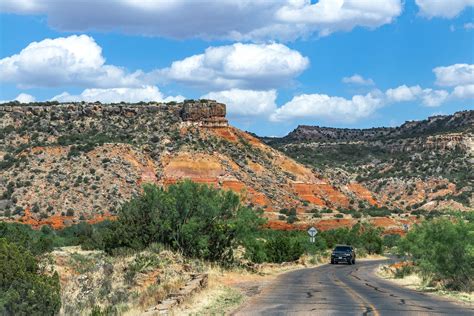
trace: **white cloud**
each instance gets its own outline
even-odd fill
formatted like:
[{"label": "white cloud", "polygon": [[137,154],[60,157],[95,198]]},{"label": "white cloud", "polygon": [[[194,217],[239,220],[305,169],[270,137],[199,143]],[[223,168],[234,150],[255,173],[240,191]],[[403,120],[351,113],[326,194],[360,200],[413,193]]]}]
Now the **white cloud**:
[{"label": "white cloud", "polygon": [[18,54],[0,59],[0,82],[7,82],[14,83],[23,88],[43,86],[49,87],[65,85],[71,85],[101,87],[124,87],[139,86],[143,84],[138,78],[143,74],[139,71],[129,75],[122,67],[105,64],[105,59],[102,55],[102,49],[92,38],[86,35],[72,36],[53,39],[45,39],[39,42],[32,42]]},{"label": "white cloud", "polygon": [[442,86],[456,86],[461,85],[470,84],[474,83],[474,64],[455,64],[450,66],[442,67],[437,67],[433,69],[436,77],[436,84]]},{"label": "white cloud", "polygon": [[[34,102],[36,101],[35,97],[29,94],[24,93],[20,93],[14,100],[15,101],[17,101],[21,103],[27,103]],[[11,101],[6,100],[1,100],[0,103],[4,103],[12,101],[10,100]]]},{"label": "white cloud", "polygon": [[363,26],[371,28],[375,28],[385,24],[391,23],[402,11],[402,4],[400,0],[380,0],[376,1],[364,0],[321,0],[316,3],[312,4],[308,1],[300,0],[289,1],[289,3],[278,10],[277,16],[280,20],[288,23],[301,24],[305,24],[309,28],[317,29],[320,35],[327,35],[337,31],[349,31],[358,26]]},{"label": "white cloud", "polygon": [[466,30],[470,30],[474,29],[474,23],[470,22],[469,23],[465,23],[464,26],[464,27]]},{"label": "white cloud", "polygon": [[257,116],[268,115],[276,110],[276,102],[277,94],[276,90],[261,91],[234,89],[223,91],[211,92],[202,96],[201,98],[208,99],[212,99],[227,104],[227,113],[231,116]]},{"label": "white cloud", "polygon": [[376,83],[370,78],[365,79],[365,78],[358,74],[355,74],[349,77],[343,77],[342,82],[344,83],[351,84],[364,85],[368,86],[373,85]]},{"label": "white cloud", "polygon": [[409,87],[405,85],[403,85],[396,88],[388,89],[386,92],[386,97],[387,95],[389,101],[392,102],[399,102],[412,101],[416,99],[422,92],[422,90],[420,86],[415,86]]},{"label": "white cloud", "polygon": [[444,90],[422,89],[419,85],[413,86],[409,86],[403,85],[396,88],[389,89],[385,92],[386,98],[387,96],[386,103],[396,103],[403,102],[420,100],[424,106],[433,107],[439,106],[446,101],[449,96],[448,92]]},{"label": "white cloud", "polygon": [[139,1],[129,0],[1,0],[0,12],[10,12],[22,14],[38,14],[47,16],[49,25],[62,31],[118,31],[122,33],[181,38],[228,39],[237,41],[248,40],[292,40],[315,33],[325,35],[339,31],[348,31],[358,26],[362,27],[375,28],[393,21],[402,11],[402,0],[321,0],[313,5],[310,0],[281,0],[277,1],[259,0],[196,0],[192,1],[182,0],[169,0],[163,1],[143,0]]},{"label": "white cloud", "polygon": [[174,96],[164,97],[160,90],[155,86],[144,86],[139,88],[128,88],[92,89],[85,89],[80,95],[72,95],[66,92],[56,96],[51,99],[52,101],[67,102],[77,102],[81,101],[92,102],[99,101],[105,103],[112,103],[127,102],[134,103],[142,101],[147,102],[153,101],[160,102],[178,101],[179,102],[185,99],[183,96]]},{"label": "white cloud", "polygon": [[474,99],[474,84],[468,84],[470,85],[456,86],[452,94],[454,97],[462,99]]},{"label": "white cloud", "polygon": [[237,43],[232,45],[216,47],[210,47],[202,54],[190,56],[182,60],[176,61],[168,68],[155,71],[153,76],[191,85],[222,89],[237,88],[250,88],[257,89],[274,87],[287,83],[308,67],[310,61],[297,51],[293,50],[282,44],[247,44]]},{"label": "white cloud", "polygon": [[474,6],[474,0],[416,0],[416,3],[418,6],[422,15],[430,18],[434,17],[451,18],[455,17],[465,9],[469,7]]},{"label": "white cloud", "polygon": [[442,90],[424,89],[421,94],[421,98],[423,105],[430,107],[437,107],[441,105],[448,99],[449,95],[448,91]]},{"label": "white cloud", "polygon": [[[270,116],[270,120],[276,122],[297,119],[324,119],[341,122],[354,122],[360,119],[368,117],[380,108],[390,104],[411,101],[420,101],[424,106],[431,107],[437,107],[447,101],[450,96],[449,92],[443,90],[423,89],[419,86],[410,86],[403,85],[396,88],[389,89],[384,93],[378,90],[374,90],[366,95],[355,95],[351,99],[335,96],[330,96],[323,94],[304,94],[293,97],[293,99],[275,110]],[[469,87],[464,91],[459,91],[459,95],[467,95],[473,92],[473,87]]]},{"label": "white cloud", "polygon": [[322,94],[303,94],[295,97],[290,101],[279,108],[269,117],[271,121],[279,122],[287,120],[298,119],[328,119],[334,121],[349,122],[353,122],[359,119],[370,116],[377,109],[384,105],[384,101],[383,97],[379,91],[375,91],[364,95],[355,95],[350,99]]},{"label": "white cloud", "polygon": [[65,38],[47,39],[31,43],[17,54],[0,59],[0,82],[14,83],[21,88],[42,87],[75,86],[87,88],[139,88],[145,85],[153,85],[159,82],[171,81],[210,89],[223,90],[235,88],[248,89],[269,89],[289,83],[310,65],[308,58],[282,44],[248,44],[236,43],[232,45],[213,47],[207,48],[203,54],[194,55],[174,62],[168,68],[158,69],[145,73],[140,70],[130,73],[124,68],[113,65],[107,65],[102,54],[102,48],[95,42],[93,38],[86,35],[73,35]]}]

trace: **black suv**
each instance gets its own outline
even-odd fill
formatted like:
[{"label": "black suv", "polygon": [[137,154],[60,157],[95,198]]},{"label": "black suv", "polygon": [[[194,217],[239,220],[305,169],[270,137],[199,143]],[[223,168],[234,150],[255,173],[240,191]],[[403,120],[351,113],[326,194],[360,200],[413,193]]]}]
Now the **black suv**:
[{"label": "black suv", "polygon": [[345,262],[349,264],[349,265],[354,264],[355,264],[356,260],[356,255],[354,250],[352,246],[344,245],[339,245],[334,248],[334,249],[331,255],[331,264],[336,264],[339,262]]}]

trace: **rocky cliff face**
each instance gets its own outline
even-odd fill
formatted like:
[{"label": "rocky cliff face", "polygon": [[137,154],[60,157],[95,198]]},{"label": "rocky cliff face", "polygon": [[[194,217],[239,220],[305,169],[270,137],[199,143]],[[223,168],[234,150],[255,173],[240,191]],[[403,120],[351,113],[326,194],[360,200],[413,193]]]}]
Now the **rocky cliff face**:
[{"label": "rocky cliff face", "polygon": [[333,179],[338,177],[337,173],[357,180],[376,193],[380,200],[391,207],[408,210],[415,209],[458,209],[465,210],[473,208],[473,189],[474,115],[474,111],[464,111],[450,115],[429,117],[427,120],[407,122],[401,126],[392,128],[348,129],[327,128],[314,126],[300,126],[284,138],[262,138],[265,142],[282,151],[299,161],[315,167],[323,174],[331,174]]},{"label": "rocky cliff face", "polygon": [[54,125],[54,121],[64,122],[73,121],[86,118],[95,119],[106,118],[110,116],[117,116],[126,119],[136,118],[140,116],[149,117],[155,115],[160,118],[166,116],[174,120],[180,120],[183,122],[196,122],[205,125],[206,122],[222,122],[223,126],[227,126],[227,120],[225,119],[226,111],[225,105],[212,100],[196,101],[190,100],[183,103],[177,103],[173,102],[167,103],[133,104],[109,104],[103,105],[99,103],[84,103],[56,104],[52,103],[47,105],[40,104],[20,105],[14,102],[0,105],[0,114],[2,118],[1,127],[4,128],[14,122],[18,124],[23,120],[36,117],[43,122],[43,127]]},{"label": "rocky cliff face", "polygon": [[211,100],[204,100],[198,101],[188,102],[184,103],[180,112],[180,115],[183,121],[194,122],[201,126],[212,127],[224,127],[228,126],[228,122],[225,118],[226,113],[226,109],[225,105]]},{"label": "rocky cliff face", "polygon": [[[186,179],[234,191],[241,195],[245,202],[264,210],[272,225],[286,224],[287,216],[279,211],[283,209],[294,209],[301,225],[307,225],[310,220],[322,226],[336,213],[315,217],[315,211],[323,209],[358,209],[365,205],[384,205],[375,194],[351,179],[326,176],[297,162],[250,135],[228,125],[225,116],[225,105],[208,100],[163,104],[33,104],[27,105],[9,104],[0,106],[0,164],[2,176],[0,180],[0,217],[4,220],[19,220],[34,226],[48,224],[58,228],[81,220],[96,221],[115,216],[120,206],[140,191],[142,183],[153,183],[164,186]],[[351,217],[341,213],[341,217]],[[353,223],[348,219],[343,223]]]}]

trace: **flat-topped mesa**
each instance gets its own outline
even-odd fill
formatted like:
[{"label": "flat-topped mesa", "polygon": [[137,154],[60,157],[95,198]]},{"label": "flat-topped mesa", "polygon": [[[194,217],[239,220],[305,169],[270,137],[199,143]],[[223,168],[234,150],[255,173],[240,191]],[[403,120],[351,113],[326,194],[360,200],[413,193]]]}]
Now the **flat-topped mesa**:
[{"label": "flat-topped mesa", "polygon": [[78,119],[81,117],[100,117],[105,118],[113,115],[125,118],[153,116],[160,115],[167,115],[186,124],[190,124],[205,127],[228,127],[228,122],[225,117],[226,113],[226,105],[212,100],[188,100],[178,103],[174,102],[164,103],[147,103],[129,104],[125,103],[117,104],[85,103],[58,103],[52,102],[21,104],[17,102],[12,102],[0,104],[0,113],[10,113],[13,117],[20,118],[27,116],[40,116],[50,120],[63,120],[65,121]]},{"label": "flat-topped mesa", "polygon": [[228,122],[225,117],[226,113],[226,105],[212,100],[199,100],[197,101],[184,101],[180,114],[181,117],[184,122],[189,122],[196,123],[200,126],[207,127],[228,127]]}]

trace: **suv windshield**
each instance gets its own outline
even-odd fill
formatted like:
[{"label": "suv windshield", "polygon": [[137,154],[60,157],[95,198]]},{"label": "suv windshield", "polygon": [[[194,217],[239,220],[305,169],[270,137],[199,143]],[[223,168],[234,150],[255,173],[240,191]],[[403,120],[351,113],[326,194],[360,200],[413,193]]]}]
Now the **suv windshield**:
[{"label": "suv windshield", "polygon": [[337,246],[334,250],[334,251],[339,252],[349,252],[351,251],[351,247],[345,246]]}]

